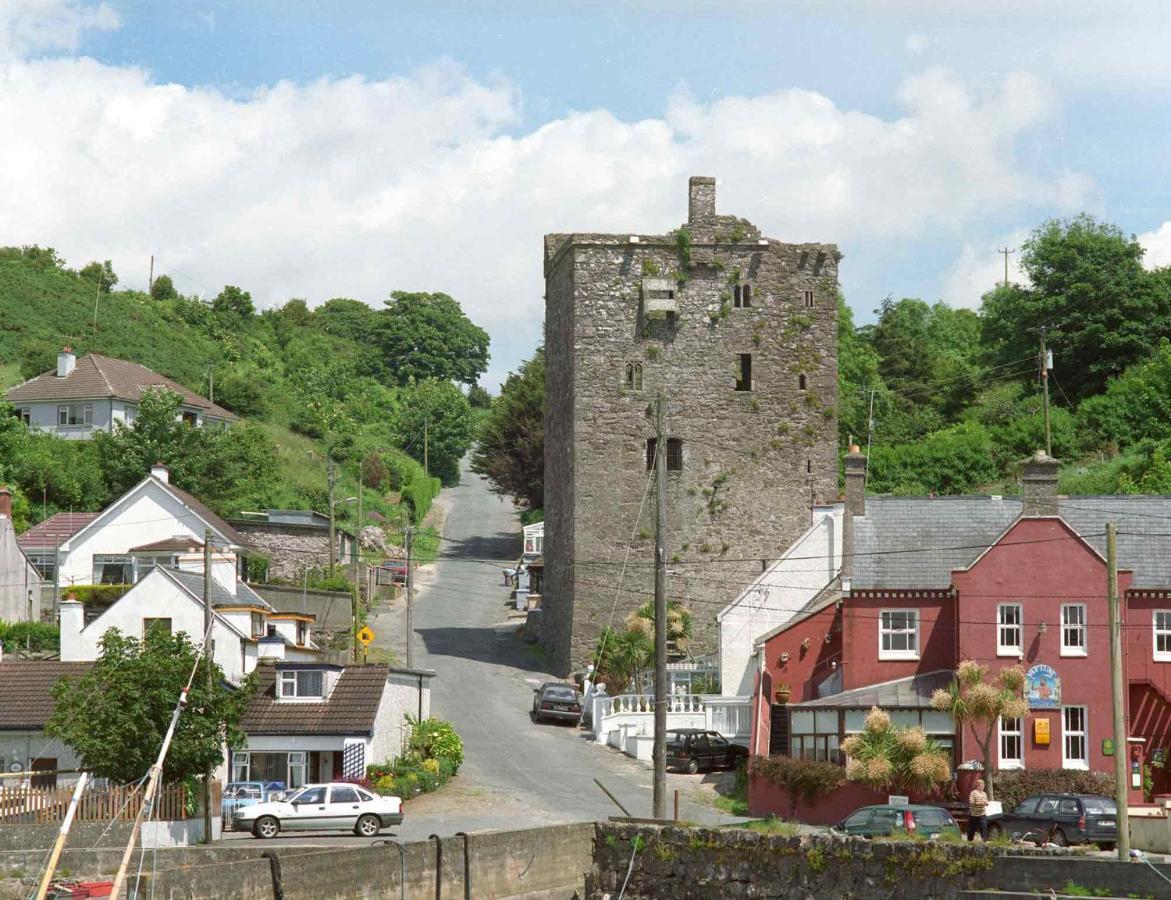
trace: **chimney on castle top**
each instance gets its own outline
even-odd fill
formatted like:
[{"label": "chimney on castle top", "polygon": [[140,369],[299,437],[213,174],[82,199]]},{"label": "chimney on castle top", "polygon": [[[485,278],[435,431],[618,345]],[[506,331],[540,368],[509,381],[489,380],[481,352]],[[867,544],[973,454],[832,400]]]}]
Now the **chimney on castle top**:
[{"label": "chimney on castle top", "polygon": [[689,180],[689,208],[688,221],[689,225],[696,225],[710,222],[716,218],[716,181],[715,177],[693,176]]},{"label": "chimney on castle top", "polygon": [[1058,516],[1056,499],[1060,462],[1039,449],[1034,456],[1025,461],[1022,472],[1023,516]]},{"label": "chimney on castle top", "polygon": [[70,346],[66,346],[58,354],[56,376],[62,378],[67,376],[76,368],[76,358]]},{"label": "chimney on castle top", "polygon": [[12,495],[7,486],[0,485],[0,518],[12,519]]},{"label": "chimney on castle top", "polygon": [[161,462],[157,462],[152,466],[150,471],[152,476],[164,483],[169,483],[169,479],[170,471],[168,467]]}]

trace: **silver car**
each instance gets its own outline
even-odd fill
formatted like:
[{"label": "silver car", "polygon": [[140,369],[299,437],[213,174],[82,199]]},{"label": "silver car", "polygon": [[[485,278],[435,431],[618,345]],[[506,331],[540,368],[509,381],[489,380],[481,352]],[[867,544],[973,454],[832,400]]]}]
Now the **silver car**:
[{"label": "silver car", "polygon": [[283,800],[260,803],[235,810],[233,817],[234,829],[249,830],[256,838],[274,838],[283,830],[351,830],[361,837],[375,837],[383,827],[401,824],[403,819],[401,798],[391,796],[378,796],[357,785],[346,783],[306,785]]}]

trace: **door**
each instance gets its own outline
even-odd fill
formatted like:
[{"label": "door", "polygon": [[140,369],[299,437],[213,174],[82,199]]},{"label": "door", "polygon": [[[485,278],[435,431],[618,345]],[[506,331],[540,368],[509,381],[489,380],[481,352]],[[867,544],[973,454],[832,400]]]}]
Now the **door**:
[{"label": "door", "polygon": [[691,742],[691,746],[693,758],[695,758],[700,768],[710,768],[712,764],[712,751],[708,736],[704,734],[693,735]]},{"label": "door", "polygon": [[305,789],[296,799],[295,805],[282,823],[282,827],[288,830],[304,830],[328,827],[328,817],[325,786]]},{"label": "door", "polygon": [[347,829],[352,829],[361,813],[361,801],[357,792],[353,787],[345,786],[331,786],[327,814],[330,828]]},{"label": "door", "polygon": [[1001,825],[1005,833],[1011,837],[1015,834],[1022,834],[1033,827],[1033,820],[1038,802],[1038,798],[1032,797],[1025,800],[1014,810],[1007,813],[1002,817]]},{"label": "door", "polygon": [[31,779],[31,787],[35,789],[55,789],[57,785],[57,778],[56,771],[58,767],[58,758],[37,758],[32,760],[30,768],[33,772],[42,772],[46,774],[34,774]]},{"label": "door", "polygon": [[865,808],[850,815],[843,823],[843,830],[846,834],[853,835],[864,835],[868,833],[867,829],[873,813],[873,808]]}]

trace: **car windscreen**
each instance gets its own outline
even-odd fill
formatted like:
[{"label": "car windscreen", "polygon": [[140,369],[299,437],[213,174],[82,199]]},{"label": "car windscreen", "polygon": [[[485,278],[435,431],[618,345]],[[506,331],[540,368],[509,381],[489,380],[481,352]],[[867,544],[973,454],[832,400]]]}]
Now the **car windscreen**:
[{"label": "car windscreen", "polygon": [[1081,799],[1086,812],[1095,814],[1102,813],[1116,813],[1117,809],[1116,802],[1110,798],[1100,797],[1086,797]]},{"label": "car windscreen", "polygon": [[546,688],[544,692],[544,698],[559,701],[575,701],[577,697],[576,692],[571,689],[565,688]]}]

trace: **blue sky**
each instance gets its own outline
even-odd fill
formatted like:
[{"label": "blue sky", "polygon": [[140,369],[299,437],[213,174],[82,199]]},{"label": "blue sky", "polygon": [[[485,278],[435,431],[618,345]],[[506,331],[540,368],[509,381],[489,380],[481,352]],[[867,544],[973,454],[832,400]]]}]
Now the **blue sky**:
[{"label": "blue sky", "polygon": [[837,241],[844,252],[843,289],[863,322],[887,293],[973,306],[1001,270],[996,246],[1018,244],[1042,219],[1088,210],[1142,236],[1151,264],[1171,264],[1168,97],[1170,14],[1154,2],[912,0],[536,2],[148,2],[144,0],[8,0],[0,6],[0,130],[18,137],[0,147],[0,243],[52,243],[72,262],[111,257],[125,284],[142,284],[152,252],[185,291],[212,293],[226,282],[243,284],[266,306],[300,295],[315,303],[341,294],[377,304],[394,288],[448,290],[493,334],[492,385],[541,340],[540,236],[550,230],[664,230],[683,220],[687,174],[719,177],[721,210],[747,216],[776,238]]}]

